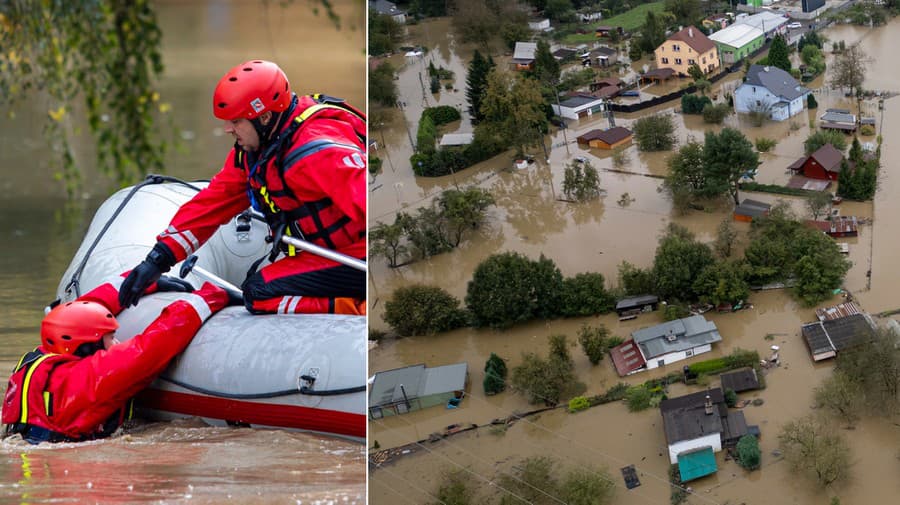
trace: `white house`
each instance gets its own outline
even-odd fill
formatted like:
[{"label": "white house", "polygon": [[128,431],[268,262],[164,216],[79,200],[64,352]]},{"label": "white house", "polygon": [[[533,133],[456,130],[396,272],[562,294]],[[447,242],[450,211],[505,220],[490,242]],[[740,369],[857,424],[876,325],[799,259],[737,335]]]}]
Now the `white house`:
[{"label": "white house", "polygon": [[729,412],[720,387],[675,398],[663,400],[660,405],[670,461],[673,465],[678,463],[678,455],[706,447],[711,447],[714,452],[720,452],[723,446],[732,448],[741,437],[749,432],[744,415],[742,411]]},{"label": "white house", "polygon": [[594,113],[603,112],[605,109],[603,98],[587,94],[577,94],[577,95],[569,97],[557,104],[550,104],[554,114],[567,119],[577,119],[590,116]]},{"label": "white house", "polygon": [[632,333],[632,340],[639,350],[646,363],[646,369],[652,369],[686,359],[695,355],[711,351],[711,345],[722,340],[714,322],[708,321],[702,316],[698,315],[671,321],[655,326],[638,330]]},{"label": "white house", "polygon": [[802,112],[806,105],[807,96],[810,92],[788,73],[781,69],[772,66],[752,65],[747,73],[746,80],[734,92],[734,102],[735,112],[744,113],[769,110],[768,117],[773,120],[782,121]]},{"label": "white house", "polygon": [[379,14],[391,17],[393,21],[399,24],[405,24],[406,20],[406,12],[398,9],[395,3],[385,0],[369,0],[369,7],[370,11],[374,11]]},{"label": "white house", "polygon": [[552,30],[548,17],[543,19],[529,20],[528,25],[530,30],[536,31],[540,31],[544,32]]}]

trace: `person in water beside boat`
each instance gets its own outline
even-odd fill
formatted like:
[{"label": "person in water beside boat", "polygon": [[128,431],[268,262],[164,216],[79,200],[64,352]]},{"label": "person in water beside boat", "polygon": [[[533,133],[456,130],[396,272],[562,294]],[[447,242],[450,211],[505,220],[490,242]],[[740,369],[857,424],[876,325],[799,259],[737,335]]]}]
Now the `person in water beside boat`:
[{"label": "person in water beside boat", "polygon": [[365,315],[366,272],[282,244],[281,236],[291,236],[363,261],[366,257],[366,126],[364,114],[338,99],[322,95],[298,96],[292,92],[286,75],[275,63],[253,59],[229,70],[216,86],[213,97],[213,114],[224,122],[224,130],[236,140],[221,169],[208,186],[181,207],[144,261],[135,268],[123,284],[119,302],[124,307],[136,304],[143,290],[178,262],[195,252],[220,226],[250,207],[263,214],[272,232],[273,250],[267,257],[271,263],[256,271],[263,257],[254,264],[242,286],[245,306],[252,313],[337,313]]},{"label": "person in water beside boat", "polygon": [[2,408],[2,419],[6,435],[20,434],[29,443],[52,442],[72,442],[108,437],[131,415],[131,398],[151,383],[166,367],[172,359],[186,348],[205,320],[229,304],[229,295],[222,289],[207,282],[196,292],[184,281],[163,276],[148,287],[145,294],[164,291],[185,291],[182,298],[167,305],[156,319],[140,334],[125,342],[119,343],[114,334],[119,325],[114,317],[124,308],[118,303],[121,277],[100,286],[73,301],[54,306],[41,323],[41,346],[21,357],[9,381]]}]

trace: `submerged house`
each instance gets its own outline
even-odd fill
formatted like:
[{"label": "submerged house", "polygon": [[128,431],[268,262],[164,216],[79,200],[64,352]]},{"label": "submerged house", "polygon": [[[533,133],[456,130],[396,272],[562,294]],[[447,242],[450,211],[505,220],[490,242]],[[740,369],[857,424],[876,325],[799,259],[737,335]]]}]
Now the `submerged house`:
[{"label": "submerged house", "polygon": [[801,333],[814,361],[820,361],[835,357],[837,353],[865,342],[874,337],[875,325],[868,315],[861,313],[856,313],[846,316],[833,319],[827,319],[805,324],[801,328]]},{"label": "submerged house", "polygon": [[652,369],[686,359],[695,355],[711,351],[712,344],[723,340],[715,324],[700,315],[670,321],[656,326],[638,330],[632,333],[632,338],[610,350],[613,363],[621,377],[643,369]]},{"label": "submerged house", "polygon": [[664,42],[656,48],[654,52],[657,68],[669,68],[681,76],[690,75],[688,71],[691,66],[696,64],[704,74],[713,74],[720,65],[717,47],[700,29],[688,26],[673,34]]},{"label": "submerged house", "polygon": [[857,120],[856,115],[851,113],[846,109],[827,109],[825,113],[820,116],[820,127],[824,129],[830,129],[848,132],[855,132],[857,128]]},{"label": "submerged house", "polygon": [[809,178],[815,179],[837,181],[843,160],[843,154],[830,143],[826,143],[810,155],[799,159],[788,167],[791,172],[802,175]]},{"label": "submerged house", "polygon": [[587,132],[577,138],[577,142],[581,144],[587,144],[591,147],[608,150],[614,149],[631,141],[633,134],[629,129],[622,127],[615,127],[605,130],[595,129]]},{"label": "submerged house", "polygon": [[368,399],[370,419],[376,419],[445,404],[452,400],[462,398],[466,387],[468,375],[466,362],[429,368],[422,364],[415,365],[376,373],[371,383]]},{"label": "submerged house", "polygon": [[[721,451],[723,447],[734,447],[740,438],[751,432],[742,411],[728,412],[722,388],[714,388],[679,397],[663,400],[660,404],[670,463],[679,465],[681,471],[683,465],[691,468],[689,474],[695,478],[717,471],[714,466],[705,473],[696,470],[696,457],[687,456],[707,449],[712,453]],[[714,463],[714,457],[710,460],[707,455],[702,461]]]},{"label": "submerged house", "polygon": [[513,65],[516,70],[533,70],[536,51],[537,49],[537,43],[529,42],[516,42],[512,62]]},{"label": "submerged house", "polygon": [[755,218],[767,216],[771,208],[770,204],[765,203],[749,199],[745,199],[733,210],[733,217],[735,221],[750,222]]},{"label": "submerged house", "polygon": [[554,114],[567,119],[577,119],[590,116],[594,113],[605,111],[605,99],[581,92],[563,99],[559,104],[550,104]]},{"label": "submerged house", "polygon": [[802,112],[805,108],[807,96],[810,92],[787,72],[775,66],[751,65],[745,80],[734,92],[734,106],[737,113],[763,112],[771,119],[777,121],[783,121]]}]

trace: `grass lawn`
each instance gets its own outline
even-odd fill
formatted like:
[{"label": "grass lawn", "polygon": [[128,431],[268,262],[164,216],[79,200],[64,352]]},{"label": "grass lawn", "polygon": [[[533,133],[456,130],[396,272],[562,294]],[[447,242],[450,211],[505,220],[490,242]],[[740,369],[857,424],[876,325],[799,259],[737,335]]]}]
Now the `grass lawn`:
[{"label": "grass lawn", "polygon": [[655,14],[661,13],[664,9],[664,1],[649,3],[640,5],[630,10],[600,22],[596,25],[620,26],[626,31],[633,31],[642,26],[645,20],[647,12],[651,11]]},{"label": "grass lawn", "polygon": [[607,19],[589,25],[586,29],[589,33],[583,34],[571,34],[563,38],[563,42],[569,44],[577,44],[593,42],[597,40],[594,31],[597,26],[620,26],[626,31],[633,31],[641,27],[645,20],[647,12],[651,11],[655,14],[661,13],[664,9],[664,1],[657,1],[657,2],[642,4],[628,11]]}]

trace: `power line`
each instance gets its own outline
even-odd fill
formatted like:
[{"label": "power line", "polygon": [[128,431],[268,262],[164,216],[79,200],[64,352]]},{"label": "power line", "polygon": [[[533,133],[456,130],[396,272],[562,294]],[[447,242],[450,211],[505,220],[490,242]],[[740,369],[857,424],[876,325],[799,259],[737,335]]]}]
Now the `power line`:
[{"label": "power line", "polygon": [[[511,473],[500,470],[499,472],[506,475],[544,495],[562,505],[566,505],[566,502],[551,494],[514,475]],[[490,466],[491,463],[473,453],[464,449],[460,446],[456,444],[455,448],[460,451]],[[404,419],[400,416],[397,416],[409,426],[414,426],[414,423],[411,422]],[[444,440],[448,445],[452,445],[449,440],[445,439]]]},{"label": "power line", "polygon": [[[424,494],[434,498],[439,504],[448,505],[432,493],[425,490],[408,479],[402,476],[398,473],[382,467],[380,469],[402,480]],[[387,488],[396,494],[401,496],[411,503],[416,504],[417,502],[410,499],[404,494],[391,486],[379,481],[379,485]],[[368,479],[368,483],[376,482],[371,479]]]},{"label": "power line", "polygon": [[[413,443],[431,454],[436,455],[446,460],[466,472],[486,482],[491,486],[499,488],[520,501],[524,503],[534,505],[524,498],[498,484],[484,476],[470,470],[448,457],[433,451],[417,441]],[[375,420],[371,420],[378,424],[385,424],[381,421]]]}]

